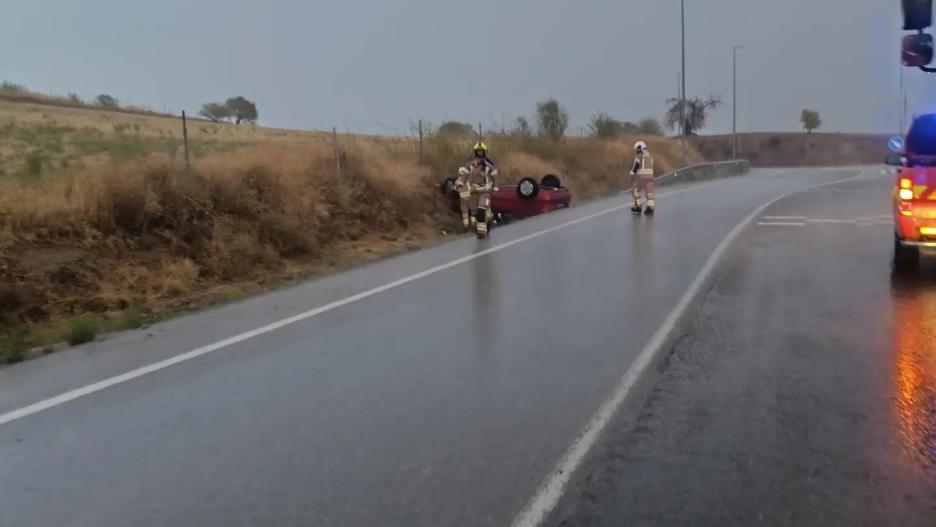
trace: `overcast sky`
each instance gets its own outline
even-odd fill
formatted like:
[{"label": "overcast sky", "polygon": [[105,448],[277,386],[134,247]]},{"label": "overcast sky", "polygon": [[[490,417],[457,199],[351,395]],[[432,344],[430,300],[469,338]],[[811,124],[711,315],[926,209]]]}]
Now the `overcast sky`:
[{"label": "overcast sky", "polygon": [[[263,125],[385,133],[408,132],[410,121],[455,119],[497,125],[532,112],[536,101],[554,95],[568,108],[576,128],[598,109],[628,120],[664,114],[666,98],[675,96],[679,57],[679,0],[302,0],[0,0],[0,76],[43,92],[110,93],[122,101],[162,109],[195,109],[202,103],[240,93],[258,102]],[[898,127],[900,9],[897,0],[687,0],[688,96],[721,94],[726,103],[712,118],[706,133],[731,129],[731,46],[746,46],[739,56],[739,127],[743,130],[794,130],[804,106],[821,111],[826,131],[892,131]],[[906,72],[912,107],[919,112],[927,107],[926,88],[936,85],[936,75]]]}]

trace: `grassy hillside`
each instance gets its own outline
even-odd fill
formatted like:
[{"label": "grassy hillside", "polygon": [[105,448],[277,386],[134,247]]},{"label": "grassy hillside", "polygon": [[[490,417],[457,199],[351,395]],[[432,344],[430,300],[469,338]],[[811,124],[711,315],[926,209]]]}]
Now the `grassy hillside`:
[{"label": "grassy hillside", "polygon": [[[0,97],[0,178],[15,177],[33,179],[45,175],[80,172],[84,169],[147,160],[182,161],[182,119],[175,117],[121,111],[15,102]],[[227,152],[247,146],[271,143],[292,143],[328,140],[325,135],[315,132],[285,130],[227,123],[218,123],[198,119],[189,121],[190,154],[197,159],[216,153]]]},{"label": "grassy hillside", "polygon": [[[441,230],[456,231],[459,219],[446,208],[435,186],[467,160],[473,138],[428,137],[421,156],[415,139],[341,136],[341,172],[337,171],[332,137],[317,133],[195,122],[190,129],[195,155],[192,172],[185,171],[180,149],[180,122],[169,117],[5,102],[0,103],[1,165],[7,176],[0,178],[0,360],[19,361],[25,348],[65,340],[81,342],[99,330],[134,327],[151,318],[213,302],[233,299],[281,281],[308,276],[439,240]],[[550,172],[560,175],[579,201],[624,188],[634,137],[611,141],[572,139],[558,143],[534,137],[494,136],[487,138],[505,183]],[[678,167],[684,159],[678,143],[660,137],[649,142],[662,172]],[[690,151],[690,163],[702,158]]]}]

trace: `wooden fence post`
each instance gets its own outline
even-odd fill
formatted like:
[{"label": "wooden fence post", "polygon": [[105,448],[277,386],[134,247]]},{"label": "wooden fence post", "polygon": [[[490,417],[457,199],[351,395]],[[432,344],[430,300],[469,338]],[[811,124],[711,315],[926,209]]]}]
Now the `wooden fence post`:
[{"label": "wooden fence post", "polygon": [[341,155],[340,146],[338,140],[337,131],[335,127],[333,127],[333,140],[335,153],[336,165],[336,177],[341,178]]},{"label": "wooden fence post", "polygon": [[186,168],[187,172],[191,170],[190,159],[188,135],[187,126],[187,120],[186,113],[183,109],[182,113],[183,135],[184,149]]}]

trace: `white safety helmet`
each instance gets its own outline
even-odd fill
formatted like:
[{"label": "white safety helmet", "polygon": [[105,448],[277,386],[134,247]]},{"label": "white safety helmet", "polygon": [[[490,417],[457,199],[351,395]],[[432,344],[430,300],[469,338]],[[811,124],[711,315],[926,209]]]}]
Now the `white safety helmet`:
[{"label": "white safety helmet", "polygon": [[635,150],[639,152],[642,151],[647,150],[647,144],[643,141],[638,141],[634,146]]}]

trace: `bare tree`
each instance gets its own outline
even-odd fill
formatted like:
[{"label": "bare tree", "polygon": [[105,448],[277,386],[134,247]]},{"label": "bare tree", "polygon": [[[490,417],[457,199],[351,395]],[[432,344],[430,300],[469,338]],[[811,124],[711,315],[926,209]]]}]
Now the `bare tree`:
[{"label": "bare tree", "polygon": [[666,127],[672,130],[678,129],[683,118],[685,118],[685,134],[691,135],[704,128],[710,111],[717,109],[722,103],[720,96],[711,95],[706,99],[696,98],[683,100],[676,98],[671,98],[666,102],[671,105],[666,114],[665,123]]},{"label": "bare tree", "polygon": [[226,104],[211,102],[203,105],[199,113],[199,115],[215,122],[231,119],[234,115],[233,111]]},{"label": "bare tree", "polygon": [[521,116],[516,119],[516,122],[512,132],[514,135],[518,135],[522,137],[528,137],[532,136],[532,127],[529,121],[526,117]]}]

